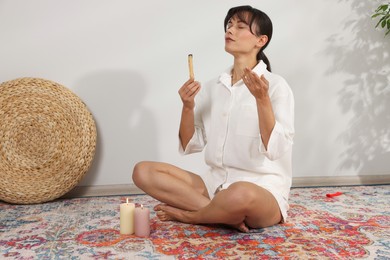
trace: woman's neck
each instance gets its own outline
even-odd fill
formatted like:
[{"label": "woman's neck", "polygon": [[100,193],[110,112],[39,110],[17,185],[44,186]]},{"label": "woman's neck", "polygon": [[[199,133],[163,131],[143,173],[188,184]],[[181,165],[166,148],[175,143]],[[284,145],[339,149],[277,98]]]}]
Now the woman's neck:
[{"label": "woman's neck", "polygon": [[253,69],[257,64],[258,63],[257,60],[250,60],[239,59],[235,58],[233,68],[231,72],[231,81],[232,85],[233,85],[239,81],[240,79],[241,81],[244,71],[244,69],[247,68]]}]

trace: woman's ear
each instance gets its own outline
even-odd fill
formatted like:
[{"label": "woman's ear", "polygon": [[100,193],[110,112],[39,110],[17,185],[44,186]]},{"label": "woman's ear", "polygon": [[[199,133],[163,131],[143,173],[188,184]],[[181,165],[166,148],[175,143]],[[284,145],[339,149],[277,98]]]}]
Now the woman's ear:
[{"label": "woman's ear", "polygon": [[268,36],[266,35],[262,35],[258,37],[257,46],[257,47],[262,48],[268,41]]}]

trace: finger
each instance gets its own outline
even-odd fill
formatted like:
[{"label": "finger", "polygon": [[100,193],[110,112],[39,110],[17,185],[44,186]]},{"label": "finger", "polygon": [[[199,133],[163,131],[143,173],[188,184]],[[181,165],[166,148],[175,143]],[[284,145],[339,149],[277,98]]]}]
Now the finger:
[{"label": "finger", "polygon": [[180,93],[184,93],[187,92],[188,86],[195,81],[192,79],[187,80],[181,87],[180,87],[178,92]]},{"label": "finger", "polygon": [[256,82],[259,78],[259,77],[256,73],[252,71],[248,68],[245,68],[244,70],[243,79],[247,80],[248,81]]},{"label": "finger", "polygon": [[256,83],[257,77],[257,75],[251,72],[247,72],[249,73],[245,73],[243,77],[243,80],[246,85],[251,85],[255,83]]},{"label": "finger", "polygon": [[199,92],[201,88],[201,87],[199,84],[197,87],[193,89],[193,91],[190,96],[196,96]]},{"label": "finger", "polygon": [[192,83],[188,86],[188,90],[189,89],[197,88],[200,84],[200,83],[196,81]]},{"label": "finger", "polygon": [[250,69],[246,67],[244,70],[243,77],[243,79],[244,81],[249,79],[251,73]]},{"label": "finger", "polygon": [[189,84],[195,81],[193,78],[189,78],[184,84]]},{"label": "finger", "polygon": [[260,78],[260,80],[264,83],[268,85],[269,82],[268,81],[264,76],[264,74],[262,74]]},{"label": "finger", "polygon": [[193,96],[197,94],[200,88],[200,83],[196,81],[189,85],[185,85],[179,90],[179,94],[183,100],[188,100],[193,99]]},{"label": "finger", "polygon": [[188,88],[186,94],[190,96],[191,96],[198,92],[200,88],[200,84],[193,84],[195,85],[190,85],[192,86]]},{"label": "finger", "polygon": [[192,84],[188,85],[185,89],[186,93],[192,92],[191,91],[194,86],[195,85]]},{"label": "finger", "polygon": [[242,78],[242,80],[245,82],[243,83],[247,83],[249,79],[249,76],[245,74],[244,74]]},{"label": "finger", "polygon": [[250,82],[249,76],[245,75],[244,75],[242,79],[246,86],[247,84],[247,87]]},{"label": "finger", "polygon": [[245,82],[243,83],[248,83],[248,80],[250,75],[250,71],[246,68],[245,68],[243,73],[242,80]]}]

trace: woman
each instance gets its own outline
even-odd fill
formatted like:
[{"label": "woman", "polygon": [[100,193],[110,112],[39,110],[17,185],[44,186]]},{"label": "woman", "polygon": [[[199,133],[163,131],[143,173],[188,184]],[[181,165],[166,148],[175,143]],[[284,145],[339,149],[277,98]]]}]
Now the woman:
[{"label": "woman", "polygon": [[217,79],[210,82],[201,88],[200,83],[190,79],[178,90],[183,103],[179,134],[181,144],[180,152],[186,154],[202,151],[205,147],[205,160],[210,170],[203,178],[198,175],[166,163],[152,162],[140,162],[134,167],[133,178],[134,183],[145,192],[163,203],[155,207],[158,217],[163,221],[174,220],[186,223],[201,224],[216,223],[229,225],[243,232],[248,232],[250,228],[263,228],[286,221],[288,206],[288,197],[291,185],[291,163],[292,141],[294,133],[294,102],[292,92],[284,79],[272,73],[269,62],[263,51],[270,42],[272,35],[272,23],[266,14],[249,6],[239,6],[229,10],[224,22],[225,30],[225,50],[234,57],[234,64]]}]

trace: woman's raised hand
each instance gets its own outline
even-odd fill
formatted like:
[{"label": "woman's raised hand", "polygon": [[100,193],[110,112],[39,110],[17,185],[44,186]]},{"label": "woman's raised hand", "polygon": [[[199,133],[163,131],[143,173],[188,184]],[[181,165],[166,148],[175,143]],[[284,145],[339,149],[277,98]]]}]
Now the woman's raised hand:
[{"label": "woman's raised hand", "polygon": [[265,79],[264,75],[259,76],[255,73],[250,70],[250,69],[246,68],[244,71],[243,77],[243,81],[249,90],[256,99],[260,99],[260,100],[268,96],[269,82]]}]

